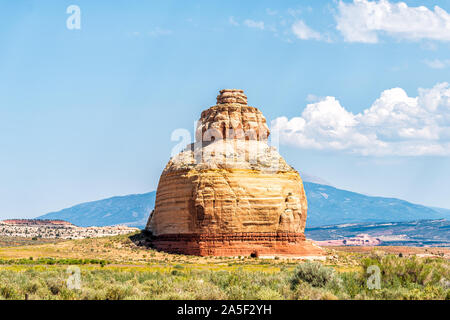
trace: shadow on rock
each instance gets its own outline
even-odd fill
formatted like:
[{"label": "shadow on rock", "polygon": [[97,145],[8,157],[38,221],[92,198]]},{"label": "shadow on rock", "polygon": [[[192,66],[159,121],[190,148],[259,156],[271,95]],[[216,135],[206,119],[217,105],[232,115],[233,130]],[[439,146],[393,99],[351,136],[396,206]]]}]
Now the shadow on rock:
[{"label": "shadow on rock", "polygon": [[131,235],[129,238],[136,246],[148,248],[152,248],[152,233],[146,230],[142,230],[142,231],[136,234]]}]

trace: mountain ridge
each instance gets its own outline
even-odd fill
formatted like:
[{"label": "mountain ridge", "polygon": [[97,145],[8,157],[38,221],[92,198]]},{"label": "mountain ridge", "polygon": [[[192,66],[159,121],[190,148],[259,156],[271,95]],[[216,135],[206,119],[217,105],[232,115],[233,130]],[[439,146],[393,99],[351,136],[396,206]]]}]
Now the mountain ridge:
[{"label": "mountain ridge", "polygon": [[[354,192],[336,188],[332,186],[304,181],[308,202],[308,208],[307,227],[314,227],[347,223],[384,222],[404,222],[416,220],[449,218],[450,210],[441,208],[433,208],[394,198],[369,196]],[[39,216],[38,219],[61,219],[82,227],[93,226],[122,225],[143,228],[146,224],[149,215],[154,206],[156,192],[152,191],[147,193],[116,196],[104,199],[82,203],[71,207]]]},{"label": "mountain ridge", "polygon": [[426,206],[391,197],[370,196],[351,191],[340,189],[332,186],[319,184],[308,182],[304,182],[306,192],[308,201],[308,211],[307,226],[322,226],[349,223],[378,222],[402,222],[426,219],[437,219],[450,217],[446,209],[436,210]]},{"label": "mountain ridge", "polygon": [[429,219],[415,221],[401,222],[365,223],[356,223],[306,228],[305,233],[308,238],[316,241],[335,240],[342,240],[351,238],[362,234],[374,237],[381,241],[381,245],[386,246],[450,246],[450,221],[443,219],[434,220]]},{"label": "mountain ridge", "polygon": [[56,217],[82,227],[115,225],[119,224],[128,226],[139,227],[145,226],[149,215],[154,206],[156,191],[140,194],[133,194],[121,196],[114,196],[109,198],[82,203],[57,211],[48,213],[38,217],[40,219],[52,219]]}]

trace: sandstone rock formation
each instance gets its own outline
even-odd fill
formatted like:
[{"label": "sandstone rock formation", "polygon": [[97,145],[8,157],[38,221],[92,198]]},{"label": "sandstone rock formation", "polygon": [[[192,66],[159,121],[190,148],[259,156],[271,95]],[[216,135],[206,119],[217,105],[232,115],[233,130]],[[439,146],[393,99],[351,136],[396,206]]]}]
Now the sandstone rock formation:
[{"label": "sandstone rock formation", "polygon": [[154,247],[169,252],[197,255],[223,255],[232,256],[256,254],[261,255],[293,255],[297,256],[320,255],[322,250],[305,240],[304,231],[307,212],[307,203],[302,181],[297,171],[290,167],[273,147],[269,146],[267,142],[270,133],[264,117],[258,109],[247,105],[247,99],[242,90],[226,89],[219,92],[216,105],[202,112],[196,131],[196,141],[170,160],[162,173],[157,190],[155,208],[149,219],[146,229],[152,233]]}]

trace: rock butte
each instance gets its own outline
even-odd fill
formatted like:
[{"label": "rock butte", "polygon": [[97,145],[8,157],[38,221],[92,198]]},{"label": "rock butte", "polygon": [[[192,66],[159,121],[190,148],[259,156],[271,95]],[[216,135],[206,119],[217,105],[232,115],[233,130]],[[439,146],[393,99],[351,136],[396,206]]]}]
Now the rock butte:
[{"label": "rock butte", "polygon": [[266,144],[270,133],[265,118],[258,109],[247,105],[247,98],[242,90],[232,89],[223,89],[217,97],[217,104],[202,112],[196,131],[196,142],[189,145],[181,152],[170,159],[161,176],[157,189],[155,209],[150,216],[146,228],[152,235],[152,243],[155,248],[166,252],[205,256],[246,256],[250,255],[267,256],[314,256],[323,255],[321,249],[305,239],[304,232],[307,213],[307,201],[302,181],[298,172],[288,165],[275,149]]}]

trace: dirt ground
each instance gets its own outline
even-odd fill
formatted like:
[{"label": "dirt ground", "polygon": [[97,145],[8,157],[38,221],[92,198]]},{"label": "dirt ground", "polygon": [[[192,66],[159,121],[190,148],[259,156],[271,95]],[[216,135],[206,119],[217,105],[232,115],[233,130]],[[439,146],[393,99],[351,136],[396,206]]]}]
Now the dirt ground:
[{"label": "dirt ground", "polygon": [[390,254],[401,254],[404,256],[416,255],[419,256],[438,256],[448,258],[450,258],[450,248],[446,247],[420,247],[398,246],[338,246],[334,247],[327,247],[339,251],[357,253],[367,253],[371,252],[375,250],[383,252]]},{"label": "dirt ground", "polygon": [[[255,259],[248,257],[202,257],[171,254],[157,251],[142,244],[141,235],[137,233],[133,234],[109,237],[77,240],[59,241],[47,243],[41,243],[33,245],[25,241],[23,245],[17,245],[21,242],[19,238],[13,246],[9,243],[0,247],[0,259],[6,260],[10,259],[47,258],[64,259],[68,258],[79,259],[99,259],[106,260],[113,264],[126,264],[130,265],[149,264],[174,264],[219,265],[225,264],[244,265],[265,263],[273,265],[280,264],[297,264],[299,259],[293,259],[280,257],[267,259]],[[429,256],[443,257],[450,260],[450,248],[430,247],[402,247],[374,246],[366,247],[350,246],[342,247],[323,247],[326,253],[326,258],[321,260],[328,264],[347,266],[356,265],[361,255],[368,254],[375,251],[406,256],[415,255],[424,257]]]}]

